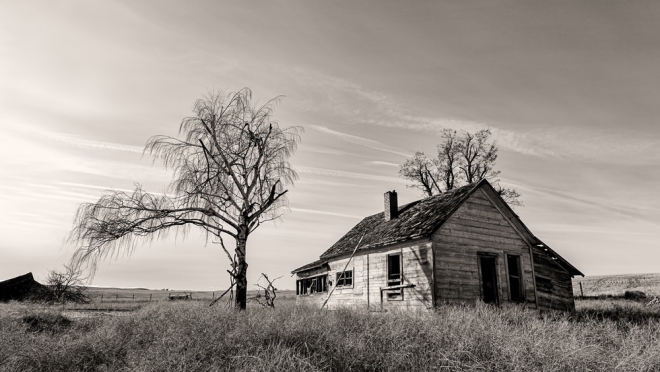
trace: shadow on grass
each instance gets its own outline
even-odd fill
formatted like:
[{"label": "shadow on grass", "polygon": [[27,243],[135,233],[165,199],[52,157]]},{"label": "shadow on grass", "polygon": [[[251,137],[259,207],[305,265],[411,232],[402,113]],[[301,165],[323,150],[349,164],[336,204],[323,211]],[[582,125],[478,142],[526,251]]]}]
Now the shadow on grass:
[{"label": "shadow on grass", "polygon": [[48,332],[53,334],[58,333],[67,329],[73,324],[72,320],[60,314],[54,313],[40,313],[36,314],[26,315],[21,318],[22,322],[27,325],[27,332]]}]

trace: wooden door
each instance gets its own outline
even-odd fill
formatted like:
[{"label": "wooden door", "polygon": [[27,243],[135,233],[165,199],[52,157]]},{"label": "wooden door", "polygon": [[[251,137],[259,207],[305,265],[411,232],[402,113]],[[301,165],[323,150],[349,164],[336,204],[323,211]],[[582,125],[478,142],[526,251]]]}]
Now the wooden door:
[{"label": "wooden door", "polygon": [[483,300],[485,303],[489,303],[498,304],[498,293],[496,265],[496,257],[480,257],[481,276]]}]

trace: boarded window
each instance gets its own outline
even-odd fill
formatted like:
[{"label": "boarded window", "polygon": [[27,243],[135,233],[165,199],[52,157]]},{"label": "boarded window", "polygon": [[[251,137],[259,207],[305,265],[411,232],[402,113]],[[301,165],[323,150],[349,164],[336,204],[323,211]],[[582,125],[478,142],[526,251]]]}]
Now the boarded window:
[{"label": "boarded window", "polygon": [[311,294],[319,292],[327,292],[327,275],[318,276],[307,278],[297,280],[296,291],[296,295],[302,295]]},{"label": "boarded window", "polygon": [[520,265],[520,257],[512,255],[507,255],[507,263],[509,283],[510,300],[516,302],[520,302],[524,300],[522,280]]},{"label": "boarded window", "polygon": [[337,275],[337,282],[336,286],[340,287],[341,286],[352,286],[353,284],[353,273],[352,269],[347,271],[339,272],[335,275]]},{"label": "boarded window", "polygon": [[536,279],[536,286],[538,291],[548,293],[552,293],[553,291],[553,285],[551,279],[536,276],[535,281]]},{"label": "boarded window", "polygon": [[[387,256],[387,286],[389,287],[403,285],[402,274],[401,253],[396,254],[391,254]],[[387,291],[387,299],[401,299],[403,295],[403,289],[399,288],[399,289]]]}]

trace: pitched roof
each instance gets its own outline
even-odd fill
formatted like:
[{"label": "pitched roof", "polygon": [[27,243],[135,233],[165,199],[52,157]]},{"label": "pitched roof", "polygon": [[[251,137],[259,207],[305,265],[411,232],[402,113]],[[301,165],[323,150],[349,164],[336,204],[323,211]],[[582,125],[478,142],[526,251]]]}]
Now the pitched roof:
[{"label": "pitched roof", "polygon": [[355,226],[337,242],[320,256],[321,260],[347,253],[353,252],[361,237],[363,237],[358,250],[366,249],[429,236],[433,234],[470,195],[482,184],[487,181],[483,180],[461,187],[457,188],[445,193],[410,203],[399,207],[397,218],[388,221],[384,220],[384,212],[379,213],[365,218]]},{"label": "pitched roof", "polygon": [[[318,260],[294,270],[291,274],[322,267],[333,257],[352,252],[362,237],[358,251],[431,236],[472,194],[476,190],[484,184],[493,192],[495,191],[487,180],[482,180],[439,195],[416,201],[399,207],[397,218],[386,222],[383,212],[366,217],[331,247],[322,254]],[[581,272],[539,239],[528,229],[515,212],[502,200],[502,204],[513,218],[513,222],[519,225],[524,232],[525,239],[530,244],[534,244],[555,260],[573,276],[579,275],[584,276]]]}]

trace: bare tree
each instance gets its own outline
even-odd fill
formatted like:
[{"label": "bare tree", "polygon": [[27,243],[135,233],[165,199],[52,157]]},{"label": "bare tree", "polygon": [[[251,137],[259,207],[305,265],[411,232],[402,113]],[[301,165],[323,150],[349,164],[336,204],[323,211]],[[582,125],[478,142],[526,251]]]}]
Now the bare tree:
[{"label": "bare tree", "polygon": [[[266,286],[263,286],[258,283],[254,285],[258,287],[257,293],[251,300],[255,301],[264,307],[275,308],[275,300],[277,296],[277,288],[275,288],[273,283],[278,279],[282,278],[280,277],[276,278],[271,281],[266,274],[262,273],[262,277],[266,280]],[[264,292],[263,297],[263,302],[262,297],[261,290],[265,291]]]},{"label": "bare tree", "polygon": [[55,301],[65,303],[69,301],[72,302],[89,302],[89,298],[87,294],[87,286],[84,284],[87,278],[83,275],[83,271],[70,266],[65,265],[63,270],[60,271],[54,270],[49,271],[45,281],[49,289],[51,294]]},{"label": "bare tree", "polygon": [[[98,261],[107,257],[132,253],[138,241],[165,237],[173,230],[184,235],[194,226],[203,229],[207,239],[219,244],[229,259],[232,270],[227,270],[236,286],[235,305],[245,310],[247,298],[247,268],[246,254],[248,238],[263,222],[279,218],[287,205],[287,188],[298,176],[287,161],[295,151],[300,139],[301,127],[282,128],[272,119],[273,106],[280,98],[274,99],[259,107],[253,105],[251,91],[245,88],[234,94],[212,93],[194,103],[193,115],[182,120],[178,138],[160,135],[149,138],[144,150],[162,160],[175,174],[165,194],[153,194],[145,192],[139,184],[133,193],[113,191],[105,195],[95,203],[82,204],[78,210],[68,240],[77,247],[72,259],[74,263],[86,264],[94,271]],[[234,247],[227,247],[223,238],[229,236],[234,242]]]},{"label": "bare tree", "polygon": [[409,180],[416,181],[408,187],[420,189],[425,195],[430,196],[444,192],[441,186],[443,182],[442,174],[439,170],[435,159],[430,159],[422,152],[418,151],[402,165],[399,172],[401,176]]},{"label": "bare tree", "polygon": [[422,191],[425,196],[433,196],[482,179],[487,179],[493,184],[497,192],[512,206],[521,206],[520,195],[516,190],[500,187],[498,177],[501,172],[494,169],[498,154],[498,148],[496,144],[490,141],[491,132],[487,129],[481,130],[475,133],[463,132],[462,136],[456,130],[444,129],[442,135],[442,141],[437,147],[437,156],[431,159],[427,158],[423,152],[417,152],[401,166],[399,172],[402,177],[413,182],[409,187],[416,188]]}]

